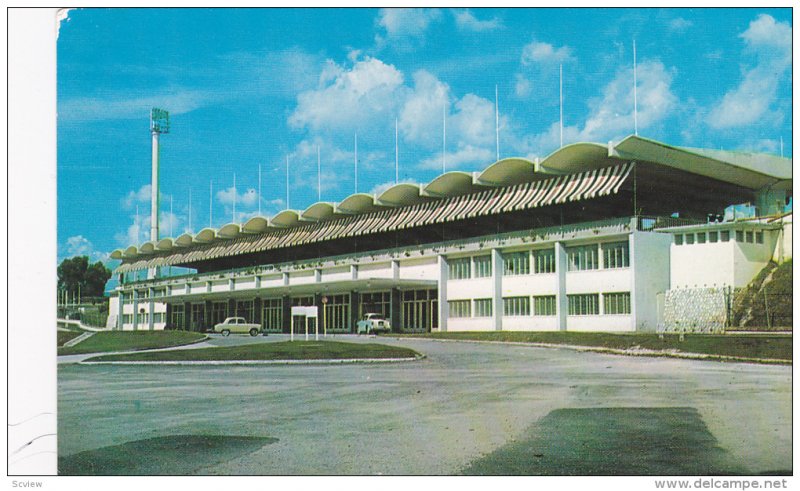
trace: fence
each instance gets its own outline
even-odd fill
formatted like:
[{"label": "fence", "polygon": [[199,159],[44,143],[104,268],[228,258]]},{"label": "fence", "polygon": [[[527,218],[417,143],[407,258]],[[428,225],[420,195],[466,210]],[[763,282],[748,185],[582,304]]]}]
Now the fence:
[{"label": "fence", "polygon": [[751,289],[746,288],[735,291],[729,306],[729,330],[787,331],[792,329],[792,293],[780,291],[770,291],[769,285],[765,285],[760,291],[755,292]]}]

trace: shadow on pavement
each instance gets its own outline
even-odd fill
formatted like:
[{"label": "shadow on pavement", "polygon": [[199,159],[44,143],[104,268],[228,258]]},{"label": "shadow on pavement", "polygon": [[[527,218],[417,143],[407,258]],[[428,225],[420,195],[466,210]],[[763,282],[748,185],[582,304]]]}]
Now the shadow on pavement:
[{"label": "shadow on pavement", "polygon": [[726,464],[726,451],[717,446],[717,441],[709,431],[696,409],[688,407],[676,407],[632,408],[567,408],[552,411],[529,429],[521,440],[508,444],[485,456],[474,461],[459,473],[470,475],[702,475],[745,474],[747,470]]},{"label": "shadow on pavement", "polygon": [[269,444],[277,442],[276,438],[262,437],[203,435],[172,435],[129,442],[119,445],[105,447],[58,458],[58,475],[191,475],[208,466],[231,460],[251,453]]}]

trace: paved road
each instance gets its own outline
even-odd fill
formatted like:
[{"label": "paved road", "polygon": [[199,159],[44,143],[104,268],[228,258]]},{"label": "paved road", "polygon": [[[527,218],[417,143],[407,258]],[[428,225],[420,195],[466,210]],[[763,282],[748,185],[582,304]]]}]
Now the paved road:
[{"label": "paved road", "polygon": [[[382,338],[380,342],[409,346],[429,356],[421,361],[388,365],[192,367],[59,365],[59,451],[65,469],[86,471],[87,462],[96,466],[92,472],[206,474],[334,474],[593,473],[610,474],[771,473],[791,471],[791,367],[632,357],[515,346]],[[214,338],[208,343],[217,345],[284,340],[281,335]],[[336,336],[338,340],[376,341],[365,337]]]}]

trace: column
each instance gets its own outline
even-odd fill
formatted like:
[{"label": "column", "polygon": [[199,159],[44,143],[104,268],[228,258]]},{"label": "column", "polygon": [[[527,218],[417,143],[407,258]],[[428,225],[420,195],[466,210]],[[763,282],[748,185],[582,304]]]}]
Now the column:
[{"label": "column", "polygon": [[447,258],[443,255],[438,255],[438,296],[437,301],[439,309],[438,316],[438,323],[440,332],[447,332],[447,320],[449,316],[449,307],[447,303],[447,291],[448,267]]},{"label": "column", "polygon": [[155,304],[154,297],[154,288],[150,287],[148,290],[149,303],[148,307],[149,311],[148,322],[148,330],[153,331],[154,329],[154,316],[155,312],[154,305]]},{"label": "column", "polygon": [[134,288],[132,291],[133,300],[132,304],[133,308],[133,312],[132,319],[133,325],[132,327],[134,331],[139,329],[138,328],[138,291]]},{"label": "column", "polygon": [[350,291],[350,314],[349,316],[350,320],[348,328],[350,332],[356,332],[356,324],[358,321],[358,308],[360,296],[358,292],[354,291]]},{"label": "column", "polygon": [[174,308],[173,304],[171,303],[166,303],[166,309],[164,314],[165,316],[165,330],[168,325],[171,328],[177,327],[172,325],[171,324],[171,315]]},{"label": "column", "polygon": [[263,312],[262,311],[262,300],[260,297],[256,297],[253,301],[253,318],[252,322],[258,324],[263,327],[262,316]]},{"label": "column", "polygon": [[188,302],[184,302],[184,310],[183,329],[187,331],[191,330],[191,322],[192,308],[192,304]]},{"label": "column", "polygon": [[236,309],[236,300],[232,298],[228,299],[228,309],[227,316],[225,317],[230,317],[237,316]]},{"label": "column", "polygon": [[[291,329],[291,298],[287,295],[282,296],[282,311],[283,331],[285,334],[289,334]],[[288,274],[284,273],[286,276],[288,279]]]},{"label": "column", "polygon": [[492,326],[494,330],[502,330],[503,308],[502,293],[503,263],[502,255],[500,249],[494,248],[491,252],[492,274]]},{"label": "column", "polygon": [[556,310],[558,329],[561,331],[567,331],[567,318],[568,306],[566,290],[567,254],[563,243],[559,241],[555,243],[555,257],[557,290],[556,299]]},{"label": "column", "polygon": [[123,330],[124,318],[124,304],[125,294],[124,290],[120,290],[119,293],[118,311],[117,326],[118,330]]},{"label": "column", "polygon": [[206,300],[204,303],[204,308],[203,325],[198,327],[201,331],[204,328],[213,328],[215,323],[212,316],[213,302],[210,300]]},{"label": "column", "polygon": [[390,320],[392,328],[392,332],[401,332],[401,294],[400,290],[396,288],[392,288],[390,294]]}]

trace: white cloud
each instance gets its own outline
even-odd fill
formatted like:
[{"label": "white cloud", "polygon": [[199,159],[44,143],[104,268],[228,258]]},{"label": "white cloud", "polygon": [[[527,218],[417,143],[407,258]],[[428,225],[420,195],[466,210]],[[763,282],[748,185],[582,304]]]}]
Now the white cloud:
[{"label": "white cloud", "polygon": [[76,121],[90,121],[124,119],[137,119],[148,118],[152,107],[168,107],[171,115],[176,115],[190,112],[203,106],[211,100],[211,95],[203,91],[189,90],[182,90],[174,92],[151,96],[132,97],[128,94],[103,97],[75,97],[58,102],[58,117],[65,120]]},{"label": "white cloud", "polygon": [[394,110],[395,92],[403,83],[402,73],[393,66],[388,65],[377,59],[368,57],[357,62],[349,70],[329,60],[321,72],[319,88],[300,93],[297,98],[297,106],[289,118],[289,125],[295,128],[305,127],[315,131],[321,131],[346,128],[351,129],[360,125],[369,126],[371,121]]},{"label": "white cloud", "polygon": [[235,200],[236,205],[249,208],[258,204],[258,194],[256,190],[252,188],[248,188],[242,192],[239,192],[232,186],[225,189],[217,191],[216,194],[217,200],[222,204],[228,206],[232,206]]},{"label": "white cloud", "polygon": [[414,86],[402,105],[399,118],[399,127],[404,139],[412,143],[423,144],[429,147],[441,141],[442,119],[442,107],[449,108],[449,87],[438,79],[431,73],[424,70],[419,70],[413,74]]},{"label": "white cloud", "polygon": [[669,21],[668,26],[667,24],[669,30],[676,33],[682,33],[689,29],[694,23],[684,18],[678,17]]},{"label": "white cloud", "polygon": [[149,240],[150,222],[150,215],[148,214],[144,215],[140,214],[130,216],[131,222],[125,231],[117,233],[114,237],[116,242],[122,247],[126,247],[130,245],[135,245],[137,246]]},{"label": "white cloud", "polygon": [[[460,145],[455,152],[448,151],[445,157],[446,171],[451,171],[474,164],[478,164],[482,168],[495,161],[495,153],[488,148],[475,146],[470,144]],[[418,167],[422,169],[435,170],[441,171],[442,165],[442,159],[441,154],[434,155],[422,161]]]},{"label": "white cloud", "polygon": [[791,26],[787,23],[776,22],[770,15],[762,14],[751,22],[747,30],[739,36],[745,40],[747,52],[755,53],[757,64],[744,72],[740,84],[726,93],[710,112],[707,121],[711,127],[717,129],[738,127],[755,123],[771,113],[772,105],[777,101],[778,85],[791,65]]},{"label": "white cloud", "polygon": [[525,65],[536,63],[548,64],[553,63],[562,63],[573,60],[570,47],[564,46],[557,48],[550,44],[544,42],[534,41],[523,47],[521,59],[522,64]]},{"label": "white cloud", "polygon": [[472,145],[493,145],[495,141],[495,108],[493,102],[470,93],[458,100],[455,104],[455,113],[450,119],[449,127],[460,142]]},{"label": "white cloud", "polygon": [[500,28],[502,25],[501,21],[496,17],[490,20],[478,20],[469,9],[461,11],[452,11],[458,28],[467,31],[481,32],[493,30]]},{"label": "white cloud", "polygon": [[[588,141],[601,142],[626,136],[634,131],[632,68],[618,71],[614,79],[603,87],[599,96],[589,100],[589,113],[583,122],[578,124],[566,123],[563,129],[565,144],[580,141]],[[638,66],[638,125],[640,132],[661,123],[672,115],[678,106],[678,98],[672,91],[672,82],[674,74],[659,61],[645,61]],[[558,120],[544,132],[524,139],[519,146],[539,155],[548,153],[559,146],[561,137]]]},{"label": "white cloud", "polygon": [[378,25],[384,29],[386,36],[376,35],[376,44],[381,47],[388,43],[399,49],[406,49],[422,42],[426,31],[431,23],[442,18],[440,9],[416,8],[384,8],[379,11]]},{"label": "white cloud", "polygon": [[514,92],[515,96],[520,98],[524,98],[530,95],[532,91],[532,82],[523,75],[517,72],[514,79]]},{"label": "white cloud", "polygon": [[120,201],[123,208],[128,210],[133,209],[135,205],[139,204],[150,203],[151,197],[151,184],[145,184],[136,191],[131,191]]},{"label": "white cloud", "polygon": [[78,235],[67,238],[64,244],[61,245],[59,255],[61,260],[77,256],[88,256],[90,263],[100,261],[104,262],[109,260],[109,253],[96,250],[91,241],[81,235]]}]

